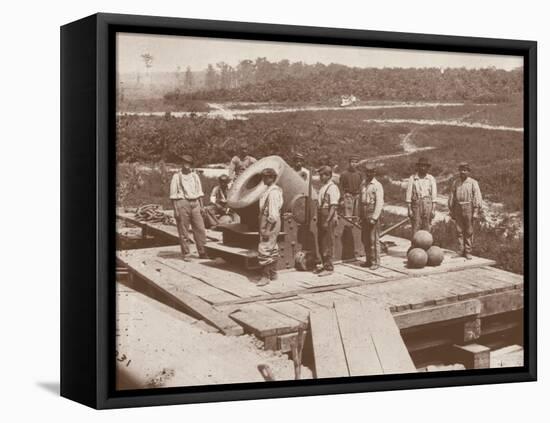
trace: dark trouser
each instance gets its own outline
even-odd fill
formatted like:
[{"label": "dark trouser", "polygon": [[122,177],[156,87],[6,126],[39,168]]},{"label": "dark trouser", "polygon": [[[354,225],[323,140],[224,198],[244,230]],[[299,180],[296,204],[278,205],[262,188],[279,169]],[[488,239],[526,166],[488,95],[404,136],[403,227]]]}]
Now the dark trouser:
[{"label": "dark trouser", "polygon": [[188,243],[189,239],[189,226],[191,226],[193,233],[193,237],[199,254],[205,253],[206,234],[204,221],[200,211],[199,200],[189,200],[181,199],[174,201],[175,214],[181,250],[182,254],[185,255],[189,254],[189,247]]},{"label": "dark trouser", "polygon": [[412,237],[419,230],[431,231],[431,223],[432,217],[431,217],[433,205],[431,197],[424,197],[411,202],[412,212],[411,222],[412,228]]},{"label": "dark trouser", "polygon": [[[359,194],[346,193],[343,198],[344,208],[344,216],[349,217],[347,218],[359,216]],[[352,225],[346,221],[345,226],[350,226]]]},{"label": "dark trouser", "polygon": [[369,218],[363,220],[361,224],[362,226],[361,236],[364,247],[366,258],[366,263],[370,265],[375,264],[380,265],[380,254],[379,231],[379,224],[377,220],[375,224],[371,224]]},{"label": "dark trouser", "polygon": [[329,208],[320,208],[318,214],[318,232],[319,252],[321,256],[322,264],[324,269],[331,271],[334,269],[332,262],[333,256],[333,239],[335,226],[334,217],[325,228],[323,224],[326,220],[329,214]]},{"label": "dark trouser", "polygon": [[453,208],[453,216],[455,220],[457,233],[458,247],[458,251],[461,253],[471,253],[473,245],[473,208],[471,203],[467,203],[465,204],[459,204]]}]

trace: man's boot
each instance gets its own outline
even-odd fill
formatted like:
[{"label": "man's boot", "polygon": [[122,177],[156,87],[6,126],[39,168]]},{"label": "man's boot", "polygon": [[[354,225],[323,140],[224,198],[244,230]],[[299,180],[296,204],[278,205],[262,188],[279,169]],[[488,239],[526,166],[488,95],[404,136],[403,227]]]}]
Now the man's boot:
[{"label": "man's boot", "polygon": [[269,284],[270,282],[270,269],[269,271],[270,265],[266,265],[262,267],[262,274],[260,279],[257,284],[257,286],[264,286]]},{"label": "man's boot", "polygon": [[276,267],[277,262],[274,262],[269,265],[269,270],[270,280],[272,280],[273,281],[278,279],[278,277]]}]

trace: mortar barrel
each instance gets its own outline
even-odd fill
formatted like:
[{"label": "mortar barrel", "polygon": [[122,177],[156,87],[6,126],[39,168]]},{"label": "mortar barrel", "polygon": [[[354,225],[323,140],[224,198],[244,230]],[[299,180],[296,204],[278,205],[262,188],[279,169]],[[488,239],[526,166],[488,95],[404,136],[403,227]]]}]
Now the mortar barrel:
[{"label": "mortar barrel", "polygon": [[[289,211],[293,199],[308,194],[308,183],[279,156],[268,156],[256,162],[245,170],[242,174],[237,177],[228,193],[228,206],[238,211],[254,205],[258,202],[262,194],[266,191],[267,187],[262,180],[261,172],[267,168],[272,168],[277,172],[276,184],[282,188],[284,201],[282,212]],[[312,189],[312,197],[316,198],[316,191]]]}]

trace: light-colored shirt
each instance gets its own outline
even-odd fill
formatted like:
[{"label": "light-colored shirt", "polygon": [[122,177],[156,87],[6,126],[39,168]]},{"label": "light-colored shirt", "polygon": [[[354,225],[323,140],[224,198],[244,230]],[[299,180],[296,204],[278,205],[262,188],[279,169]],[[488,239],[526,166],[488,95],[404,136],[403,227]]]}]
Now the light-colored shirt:
[{"label": "light-colored shirt", "polygon": [[473,208],[482,208],[482,195],[477,181],[471,177],[467,177],[463,182],[459,177],[453,182],[448,201],[449,208],[453,208],[457,204],[472,203]]},{"label": "light-colored shirt", "polygon": [[319,191],[320,207],[323,208],[328,208],[331,206],[337,206],[339,202],[340,198],[340,192],[338,186],[331,180],[322,186]]},{"label": "light-colored shirt", "polygon": [[226,195],[227,191],[231,188],[231,184],[228,184],[226,192],[222,189],[221,185],[217,185],[212,189],[210,197],[210,202],[214,204],[216,204],[220,201],[227,201]]},{"label": "light-colored shirt", "polygon": [[259,207],[262,214],[267,214],[268,222],[273,223],[280,217],[281,211],[283,204],[283,196],[282,189],[278,186],[272,183],[267,189],[260,197],[259,202]]},{"label": "light-colored shirt", "polygon": [[415,174],[410,177],[407,185],[406,196],[406,202],[410,203],[419,199],[423,198],[428,197],[432,199],[432,201],[436,201],[437,197],[437,187],[435,178],[431,175],[427,174],[423,177],[421,177],[417,174]]},{"label": "light-colored shirt", "polygon": [[384,202],[384,193],[383,188],[380,182],[374,178],[369,182],[364,181],[361,186],[360,193],[361,191],[361,201],[362,205],[367,207],[369,214],[372,213],[369,218],[376,220],[380,217]]},{"label": "light-colored shirt", "polygon": [[250,156],[246,156],[242,161],[238,156],[235,156],[231,159],[228,170],[229,176],[232,180],[241,173],[251,165],[257,161],[254,157]]},{"label": "light-colored shirt", "polygon": [[173,175],[170,186],[170,200],[180,199],[195,200],[204,196],[202,189],[202,185],[199,177],[194,171],[187,174],[184,174],[180,171],[179,171]]}]

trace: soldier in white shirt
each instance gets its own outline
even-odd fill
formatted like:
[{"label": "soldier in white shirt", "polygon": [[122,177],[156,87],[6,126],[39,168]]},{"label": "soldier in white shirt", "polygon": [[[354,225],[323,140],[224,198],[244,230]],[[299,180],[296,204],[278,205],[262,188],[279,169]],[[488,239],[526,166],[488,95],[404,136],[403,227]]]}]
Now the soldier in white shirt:
[{"label": "soldier in white shirt", "polygon": [[205,249],[206,237],[205,226],[203,218],[204,213],[202,199],[204,195],[200,179],[198,175],[192,171],[192,157],[185,154],[182,158],[182,169],[173,175],[170,186],[170,198],[172,201],[179,237],[181,250],[184,260],[188,261],[189,249],[189,226],[191,226],[193,232],[193,236],[200,259],[204,259],[208,258]]},{"label": "soldier in white shirt", "polygon": [[416,173],[410,176],[407,187],[406,194],[406,202],[408,206],[408,215],[411,220],[412,232],[411,239],[418,230],[424,230],[431,231],[431,223],[435,215],[435,204],[437,197],[437,188],[435,178],[431,175],[427,173],[431,165],[428,160],[424,158],[420,158],[416,164]]},{"label": "soldier in white shirt", "polygon": [[315,273],[319,273],[319,277],[331,274],[334,269],[332,261],[333,257],[333,240],[337,215],[337,209],[340,199],[340,192],[338,187],[332,179],[332,168],[329,166],[322,166],[318,171],[321,180],[322,186],[319,191],[319,206],[317,212],[317,218],[319,253],[320,253],[322,262],[322,268],[316,269]]},{"label": "soldier in white shirt", "polygon": [[265,286],[271,281],[277,279],[276,267],[279,256],[279,252],[277,239],[281,229],[281,211],[283,204],[283,195],[282,190],[279,186],[275,184],[277,174],[275,170],[271,168],[265,168],[261,173],[263,182],[267,187],[266,191],[260,196],[259,203],[259,232],[260,238],[258,246],[258,261],[262,269],[262,275],[257,285],[260,286]]}]

